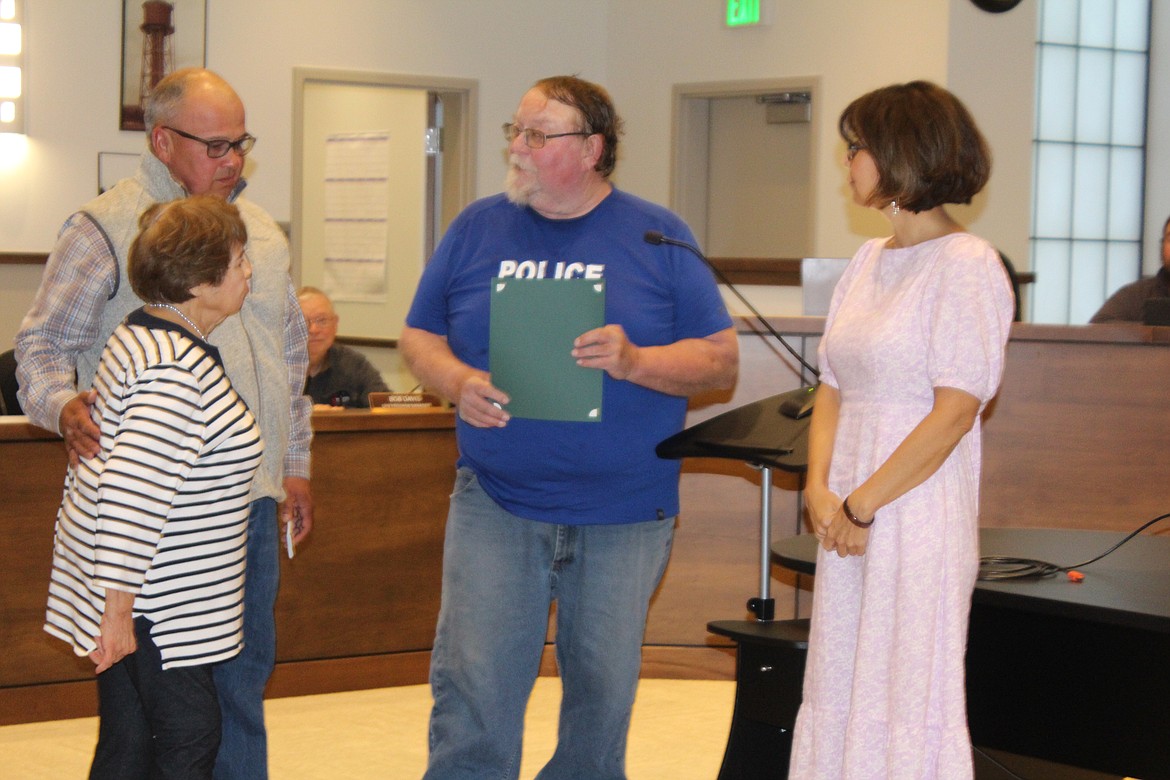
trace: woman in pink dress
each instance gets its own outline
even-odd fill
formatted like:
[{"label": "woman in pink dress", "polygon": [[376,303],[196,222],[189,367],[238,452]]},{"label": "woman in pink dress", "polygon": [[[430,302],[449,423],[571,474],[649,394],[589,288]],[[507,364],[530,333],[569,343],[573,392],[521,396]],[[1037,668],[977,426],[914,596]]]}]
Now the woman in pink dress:
[{"label": "woman in pink dress", "polygon": [[820,540],[808,661],[789,777],[795,780],[962,780],[974,775],[966,718],[964,659],[970,601],[978,568],[978,501],[981,455],[980,412],[998,390],[1014,306],[1011,287],[996,249],[966,231],[944,209],[946,203],[968,203],[989,179],[990,161],[986,144],[965,107],[945,89],[923,81],[881,88],[855,100],[841,115],[839,129],[848,147],[849,180],[855,203],[879,210],[892,224],[893,236],[867,241],[854,257],[835,290],[819,353],[821,381],[809,434],[809,464],[805,495],[813,530]]}]

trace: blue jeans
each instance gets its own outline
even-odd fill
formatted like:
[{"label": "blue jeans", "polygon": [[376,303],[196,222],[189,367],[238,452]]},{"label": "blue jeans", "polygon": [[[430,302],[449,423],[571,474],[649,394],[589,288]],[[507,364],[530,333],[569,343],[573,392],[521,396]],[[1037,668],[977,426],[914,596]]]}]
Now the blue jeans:
[{"label": "blue jeans", "polygon": [[238,656],[212,667],[222,715],[222,739],[215,765],[214,780],[264,780],[268,777],[266,735],[263,704],[264,691],[275,664],[276,647],[275,628],[275,605],[279,579],[279,552],[276,501],[266,498],[251,502],[247,548],[243,621],[244,647]]},{"label": "blue jeans", "polygon": [[510,514],[485,494],[471,470],[459,469],[446,526],[441,609],[429,673],[434,701],[430,724],[427,780],[518,777],[524,715],[538,671],[548,626],[550,603],[556,601],[556,655],[563,691],[556,752],[538,776],[539,780],[577,779],[622,780],[629,720],[637,685],[648,604],[668,562],[675,518],[631,524],[576,526],[539,523]]},{"label": "blue jeans", "polygon": [[212,769],[220,739],[220,713],[211,669],[208,665],[186,666],[163,671],[161,655],[150,634],[152,624],[143,616],[133,619],[138,649],[98,676],[99,714],[99,738],[89,776],[91,780],[207,780],[212,777]]}]

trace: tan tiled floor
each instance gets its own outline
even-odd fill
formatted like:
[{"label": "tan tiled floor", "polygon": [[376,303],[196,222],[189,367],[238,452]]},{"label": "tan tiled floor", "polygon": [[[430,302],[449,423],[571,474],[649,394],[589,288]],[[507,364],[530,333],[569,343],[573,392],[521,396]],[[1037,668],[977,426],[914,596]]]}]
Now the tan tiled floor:
[{"label": "tan tiled floor", "polygon": [[[405,687],[270,700],[266,710],[270,734],[270,766],[272,780],[348,780],[420,778],[425,764],[427,718],[431,702],[428,686]],[[729,728],[734,696],[734,683],[721,681],[642,680],[631,725],[627,767],[630,780],[711,780],[717,776]],[[14,780],[66,780],[85,777],[96,736],[96,718],[0,727],[0,776]],[[539,678],[529,707],[521,779],[533,778],[554,749],[560,690],[556,678]]]},{"label": "tan tiled floor", "polygon": [[[267,702],[271,780],[418,780],[425,766],[427,721],[431,700],[427,685],[271,700]],[[734,682],[719,681],[641,680],[631,726],[627,764],[629,780],[713,780],[717,777],[729,729],[734,700]],[[0,777],[4,780],[66,780],[85,778],[96,738],[97,718],[0,727]],[[521,780],[531,780],[554,750],[560,691],[558,679],[542,677],[537,682],[527,716]],[[1118,780],[1112,776],[995,753],[995,757],[1014,771],[1006,773],[982,755],[976,755],[976,780]]]}]

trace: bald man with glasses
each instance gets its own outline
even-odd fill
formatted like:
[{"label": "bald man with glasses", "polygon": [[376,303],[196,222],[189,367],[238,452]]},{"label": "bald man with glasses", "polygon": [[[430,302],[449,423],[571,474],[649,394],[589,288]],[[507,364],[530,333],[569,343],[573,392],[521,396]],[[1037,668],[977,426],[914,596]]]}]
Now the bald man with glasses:
[{"label": "bald man with glasses", "polygon": [[297,291],[298,299],[309,330],[308,352],[309,356],[308,377],[304,393],[311,398],[315,407],[332,409],[349,408],[369,408],[369,393],[390,391],[377,368],[362,353],[351,347],[336,342],[339,318],[328,295],[319,288],[306,286]]},{"label": "bald man with glasses", "polygon": [[[258,420],[264,442],[264,457],[252,485],[244,595],[244,651],[230,661],[216,665],[214,675],[223,717],[223,736],[213,776],[218,780],[264,780],[268,775],[262,694],[275,663],[275,603],[279,572],[278,525],[293,522],[295,544],[306,537],[313,521],[309,483],[310,402],[303,392],[307,366],[307,328],[290,279],[288,243],[282,231],[265,211],[242,196],[244,162],[256,139],[246,131],[244,105],[227,81],[207,69],[188,68],[168,75],[154,87],[146,107],[147,147],[136,173],[85,205],[67,220],[46,265],[39,291],[16,339],[21,406],[35,424],[61,434],[72,462],[98,455],[99,430],[90,415],[95,396],[91,386],[100,355],[109,335],[128,313],[142,305],[126,280],[127,255],[138,228],[138,216],[151,205],[193,195],[212,195],[236,204],[248,230],[246,253],[253,266],[252,288],[240,313],[225,320],[208,340],[220,356],[232,383]],[[119,754],[118,735],[100,733],[98,756]],[[99,674],[99,708],[110,704],[101,700],[102,680]]]}]

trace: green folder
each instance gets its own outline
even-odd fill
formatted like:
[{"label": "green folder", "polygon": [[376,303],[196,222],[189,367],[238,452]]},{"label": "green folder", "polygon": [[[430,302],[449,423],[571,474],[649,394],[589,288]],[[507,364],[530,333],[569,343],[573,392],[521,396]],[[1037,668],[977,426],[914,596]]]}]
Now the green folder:
[{"label": "green folder", "polygon": [[581,334],[604,325],[605,284],[600,279],[532,279],[494,278],[491,283],[489,361],[492,383],[510,396],[511,400],[505,408],[514,417],[563,421],[597,422],[602,419],[602,370],[579,367],[571,354],[573,342]]}]

